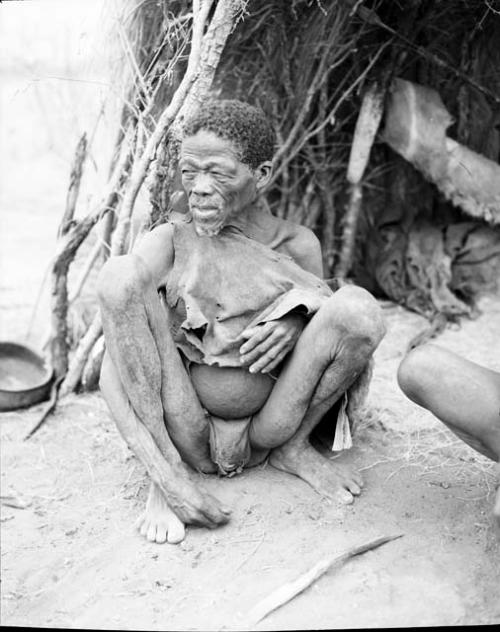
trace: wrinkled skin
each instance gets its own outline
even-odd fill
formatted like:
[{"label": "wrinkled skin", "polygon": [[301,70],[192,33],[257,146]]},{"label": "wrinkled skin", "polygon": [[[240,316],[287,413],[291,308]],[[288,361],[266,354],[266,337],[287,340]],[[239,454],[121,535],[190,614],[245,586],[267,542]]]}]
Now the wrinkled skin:
[{"label": "wrinkled skin", "polygon": [[[184,537],[184,526],[192,524],[213,528],[228,521],[230,510],[205,490],[196,472],[213,473],[218,471],[210,450],[210,421],[172,338],[158,290],[166,285],[175,258],[171,223],[154,228],[134,249],[135,253],[110,259],[101,272],[98,288],[107,351],[101,375],[101,389],[123,437],[148,470],[152,483],[145,512],[138,522],[141,533],[151,541],[176,543]],[[276,320],[243,331],[240,338],[241,386],[235,379],[234,390],[252,388],[250,375],[265,375],[280,367],[271,391],[248,423],[247,443],[235,440],[236,459],[231,459],[231,442],[222,447],[225,468],[233,462],[241,470],[240,454],[249,455],[248,468],[268,458],[271,465],[303,479],[322,496],[348,504],[361,490],[362,478],[347,466],[336,464],[313,450],[308,437],[321,418],[362,372],[385,332],[380,309],[368,292],[349,285],[325,300],[316,313],[308,318],[293,311]],[[322,260],[318,241],[311,231],[274,217],[257,203],[257,196],[269,181],[272,165],[265,161],[256,170],[241,162],[239,149],[229,142],[203,130],[182,142],[180,166],[196,234],[214,239],[228,223],[241,229],[252,239],[291,257],[299,267],[321,278]],[[246,413],[242,410],[237,419],[239,425]],[[234,423],[232,418],[222,421],[222,425]]]}]

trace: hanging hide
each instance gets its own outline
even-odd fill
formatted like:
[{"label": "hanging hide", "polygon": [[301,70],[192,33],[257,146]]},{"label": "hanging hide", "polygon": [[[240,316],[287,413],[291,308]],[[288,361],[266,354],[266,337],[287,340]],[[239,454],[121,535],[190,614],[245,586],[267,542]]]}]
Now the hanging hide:
[{"label": "hanging hide", "polygon": [[441,314],[452,318],[473,313],[475,298],[484,291],[497,291],[500,285],[500,227],[481,224],[471,221],[439,227],[420,219],[407,231],[397,224],[386,227],[381,232],[385,245],[378,252],[372,264],[377,284],[391,299],[429,318]]},{"label": "hanging hide", "polygon": [[500,223],[500,166],[494,162],[447,137],[446,132],[452,121],[438,93],[430,88],[418,85],[402,79],[395,79],[392,84],[387,109],[383,138],[391,148],[401,155],[423,173],[425,177],[436,185],[446,198],[472,216],[481,218],[491,223]]}]

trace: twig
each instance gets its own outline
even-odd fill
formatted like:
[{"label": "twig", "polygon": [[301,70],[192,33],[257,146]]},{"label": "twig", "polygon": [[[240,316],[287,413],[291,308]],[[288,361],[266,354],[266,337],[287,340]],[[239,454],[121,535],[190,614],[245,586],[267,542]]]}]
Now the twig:
[{"label": "twig", "polygon": [[257,544],[250,554],[246,556],[243,560],[236,568],[233,572],[233,574],[235,574],[248,562],[251,557],[253,557],[264,541],[265,540],[265,536],[266,534],[264,533],[261,538],[258,542]]},{"label": "twig", "polygon": [[65,379],[61,386],[61,397],[67,395],[75,389],[79,382],[89,354],[102,332],[102,325],[99,311],[94,318],[86,333],[81,340],[69,366]]},{"label": "twig", "polygon": [[[57,376],[65,375],[68,364],[68,344],[67,340],[68,334],[67,316],[68,310],[68,292],[67,285],[68,269],[76,251],[68,251],[62,256],[57,256],[53,259],[51,274],[51,343],[50,347],[51,363]],[[87,155],[87,143],[85,132],[80,139],[77,145],[70,175],[70,181],[66,199],[66,205],[58,232],[58,239],[64,238],[71,228],[79,192],[84,162]]]},{"label": "twig", "polygon": [[25,509],[33,503],[31,501],[27,501],[18,496],[10,495],[0,495],[0,504],[9,507],[19,509]]},{"label": "twig", "polygon": [[413,464],[411,463],[406,463],[401,466],[388,475],[384,481],[384,483],[391,479],[392,477],[398,473],[403,469],[410,467],[418,467],[422,464],[418,463]]},{"label": "twig", "polygon": [[59,228],[58,236],[65,234],[69,228],[73,219],[77,202],[83,170],[83,165],[87,155],[87,140],[86,133],[83,133],[77,144],[76,150],[70,174],[70,182],[66,198],[65,210]]},{"label": "twig", "polygon": [[[375,11],[363,6],[357,6],[355,9],[360,18],[371,25],[380,27],[388,32],[394,37],[405,43],[409,48],[435,65],[451,73],[461,80],[467,83],[498,104],[500,103],[500,95],[496,94],[457,68],[449,64],[435,54],[426,49],[421,46],[417,45],[397,30],[392,28],[381,20]],[[355,0],[342,0],[346,4],[351,6]]]},{"label": "twig", "polygon": [[24,438],[25,441],[30,438],[43,424],[55,408],[58,398],[59,390],[64,376],[59,376],[53,383],[49,400],[45,406],[38,420],[32,428]]},{"label": "twig", "polygon": [[374,549],[390,541],[400,538],[403,534],[381,537],[364,544],[356,546],[340,554],[331,555],[320,561],[308,571],[304,573],[295,580],[280,587],[260,602],[250,611],[245,619],[245,625],[250,629],[272,612],[286,603],[302,592],[317,580],[335,565],[341,565],[349,559]]},{"label": "twig", "polygon": [[379,465],[383,464],[397,461],[402,459],[404,457],[396,457],[398,458],[390,459],[385,459],[377,461],[371,464],[358,469],[359,472],[367,470]]},{"label": "twig", "polygon": [[90,351],[89,356],[85,363],[81,377],[81,384],[84,391],[93,390],[98,384],[100,372],[105,350],[105,345],[104,338],[101,334]]}]

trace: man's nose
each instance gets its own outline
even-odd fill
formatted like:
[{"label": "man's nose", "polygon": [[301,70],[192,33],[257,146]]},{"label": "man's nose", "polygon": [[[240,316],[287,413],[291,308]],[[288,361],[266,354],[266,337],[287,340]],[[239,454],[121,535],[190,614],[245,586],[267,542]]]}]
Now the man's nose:
[{"label": "man's nose", "polygon": [[193,184],[192,189],[192,193],[202,196],[210,195],[213,193],[213,189],[212,180],[209,174],[203,173],[198,173],[195,178]]}]

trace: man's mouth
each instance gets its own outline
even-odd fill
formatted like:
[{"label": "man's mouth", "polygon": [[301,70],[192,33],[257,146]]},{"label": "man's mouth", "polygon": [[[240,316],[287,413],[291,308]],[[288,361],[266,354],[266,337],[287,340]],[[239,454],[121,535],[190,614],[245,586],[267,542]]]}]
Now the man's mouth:
[{"label": "man's mouth", "polygon": [[218,216],[220,212],[218,208],[214,207],[206,207],[192,206],[192,212],[195,213],[198,218],[203,219],[212,219]]}]

